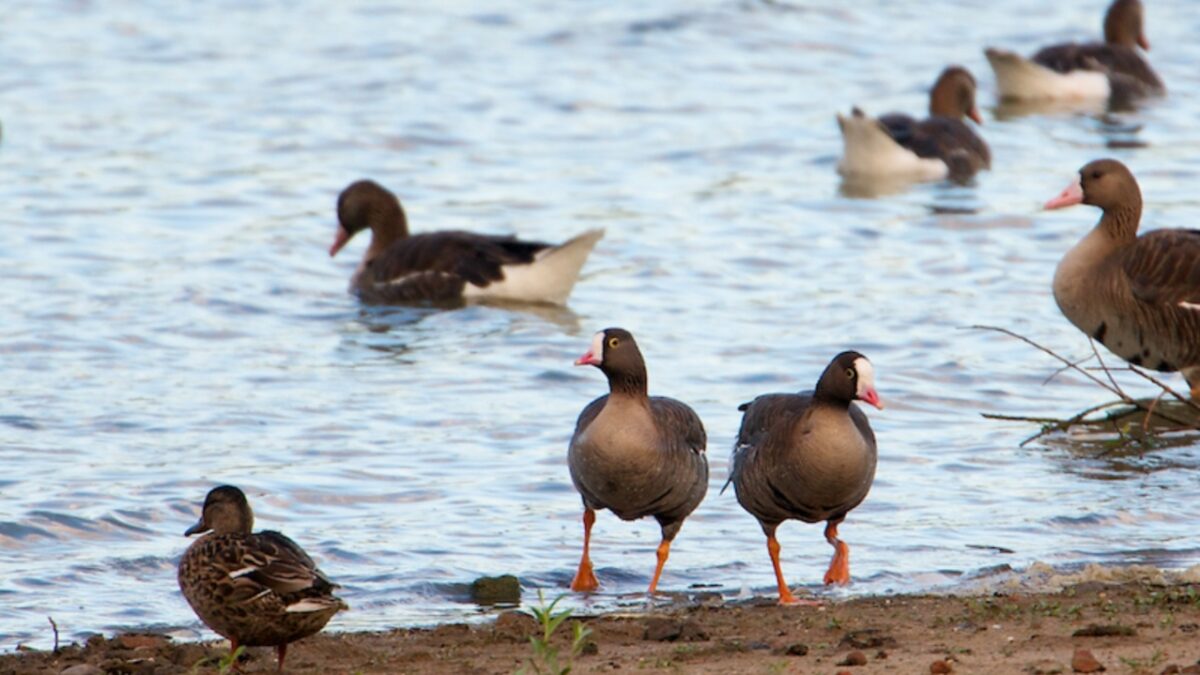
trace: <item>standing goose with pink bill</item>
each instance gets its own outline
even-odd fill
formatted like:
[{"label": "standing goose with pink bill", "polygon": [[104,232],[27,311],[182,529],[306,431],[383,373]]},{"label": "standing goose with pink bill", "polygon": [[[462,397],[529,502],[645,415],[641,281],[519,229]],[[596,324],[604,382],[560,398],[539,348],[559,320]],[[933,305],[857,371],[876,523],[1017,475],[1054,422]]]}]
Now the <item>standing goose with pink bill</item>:
[{"label": "standing goose with pink bill", "polygon": [[814,391],[797,394],[778,393],[762,395],[738,408],[744,413],[734,450],[730,475],[725,487],[733,483],[739,503],[758,520],[767,540],[767,547],[777,582],[780,604],[802,603],[791,592],[783,576],[776,530],[784,520],[795,519],[808,523],[826,522],[825,537],[835,552],[824,578],[825,584],[846,584],[850,582],[848,545],[838,537],[838,526],[850,511],[866,498],[874,479],[877,457],[876,439],[867,418],[853,401],[862,401],[879,409],[883,407],[874,385],[874,372],[871,362],[859,352],[846,351],[833,358],[820,377]]},{"label": "standing goose with pink bill", "polygon": [[610,392],[587,405],[580,414],[568,449],[568,465],[572,481],[582,498],[584,534],[582,557],[570,589],[579,592],[596,591],[598,584],[590,558],[591,532],[597,510],[608,509],[624,521],[653,516],[662,528],[656,568],[647,592],[654,595],[673,541],[685,519],[699,505],[707,491],[709,471],[705,453],[707,438],[702,422],[690,407],[676,399],[648,395],[648,379],[644,359],[631,333],[618,327],[595,333],[590,349],[575,362],[576,366],[590,365],[602,370],[608,381]]},{"label": "standing goose with pink bill", "polygon": [[1138,183],[1124,163],[1111,159],[1100,159],[1083,166],[1073,182],[1059,196],[1046,203],[1045,209],[1060,209],[1083,203],[1101,208],[1103,214],[1098,224],[1061,259],[1053,278],[1053,294],[1060,309],[1072,324],[1129,363],[1165,372],[1181,371],[1188,383],[1192,400],[1200,400],[1200,229],[1160,229],[1137,236],[1144,203]]},{"label": "standing goose with pink bill", "polygon": [[329,256],[335,256],[356,234],[369,228],[372,240],[351,280],[351,289],[368,303],[459,303],[472,300],[490,300],[564,305],[592,249],[603,236],[603,229],[588,230],[559,245],[520,240],[513,236],[487,235],[461,231],[440,231],[410,235],[405,212],[396,196],[372,180],[360,180],[347,187],[339,196],[337,210],[339,222]]}]

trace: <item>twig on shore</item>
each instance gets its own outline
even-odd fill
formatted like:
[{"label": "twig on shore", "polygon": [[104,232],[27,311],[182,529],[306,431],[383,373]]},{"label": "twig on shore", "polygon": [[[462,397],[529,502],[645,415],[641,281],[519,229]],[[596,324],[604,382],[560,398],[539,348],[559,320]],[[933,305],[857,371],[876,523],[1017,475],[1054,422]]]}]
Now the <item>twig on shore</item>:
[{"label": "twig on shore", "polygon": [[59,653],[59,631],[56,623],[51,616],[47,616],[48,620],[52,628],[54,637],[53,648],[52,652],[56,657]]},{"label": "twig on shore", "polygon": [[[1188,429],[1200,430],[1200,422],[1185,420],[1157,409],[1159,401],[1168,394],[1200,414],[1200,407],[1188,397],[1182,395],[1163,382],[1133,365],[1111,368],[1105,363],[1093,340],[1089,339],[1092,355],[1086,358],[1074,361],[1065,357],[1027,337],[1006,328],[984,325],[974,325],[969,328],[998,332],[1021,341],[1045,353],[1064,364],[1042,383],[1048,383],[1064,371],[1075,371],[1097,385],[1116,396],[1119,400],[1093,406],[1066,419],[1001,415],[982,412],[984,418],[1035,422],[1043,425],[1042,430],[1021,442],[1021,446],[1055,431],[1067,431],[1074,425],[1088,422],[1087,416],[1104,409],[1123,404],[1130,406],[1129,410],[1107,415],[1102,421],[1111,423],[1121,438],[1115,447],[1120,447],[1131,441],[1141,441],[1151,439],[1161,432],[1155,432],[1150,427],[1151,418],[1156,416],[1166,422]],[[1114,370],[1130,370],[1161,389],[1159,394],[1149,405],[1137,400],[1125,392],[1113,375]],[[1127,433],[1115,422],[1139,411],[1146,413],[1141,425],[1142,431],[1140,437]],[[1081,364],[1096,358],[1100,366],[1084,368]],[[1103,371],[1104,379],[1098,376],[1091,371]],[[1102,454],[1109,454],[1114,448]]]}]

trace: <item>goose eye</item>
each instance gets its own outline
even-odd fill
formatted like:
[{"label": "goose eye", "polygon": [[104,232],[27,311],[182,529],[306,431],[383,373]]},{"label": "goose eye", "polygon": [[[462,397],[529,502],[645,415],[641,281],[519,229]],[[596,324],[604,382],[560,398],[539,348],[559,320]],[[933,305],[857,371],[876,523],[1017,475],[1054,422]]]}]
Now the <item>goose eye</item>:
[{"label": "goose eye", "polygon": [[619,338],[615,337],[611,337],[608,341],[609,348],[616,348],[620,342]]},{"label": "goose eye", "polygon": [[854,378],[856,374],[854,369],[852,368],[847,368],[845,372],[847,377],[851,379],[853,379]]},{"label": "goose eye", "polygon": [[1092,180],[1093,179],[1098,179],[1102,176],[1101,175],[1099,171],[1093,171],[1091,175]]}]

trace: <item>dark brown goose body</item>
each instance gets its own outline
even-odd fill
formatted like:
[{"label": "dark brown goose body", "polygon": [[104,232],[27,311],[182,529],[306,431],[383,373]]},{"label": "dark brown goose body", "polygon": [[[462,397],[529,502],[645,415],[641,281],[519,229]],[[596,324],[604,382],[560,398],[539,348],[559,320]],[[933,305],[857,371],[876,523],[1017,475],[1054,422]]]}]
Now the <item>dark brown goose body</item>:
[{"label": "dark brown goose body", "polygon": [[1115,160],[1097,160],[1080,169],[1079,180],[1046,206],[1051,209],[1083,203],[1101,207],[1104,213],[1098,225],[1064,256],[1054,275],[1053,290],[1057,304],[1072,324],[1129,363],[1165,372],[1181,371],[1191,387],[1192,398],[1200,399],[1200,230],[1168,229],[1137,235],[1142,209],[1142,197],[1135,178],[1124,165]]},{"label": "dark brown goose body", "polygon": [[201,520],[188,534],[213,530],[192,544],[181,558],[178,570],[178,580],[183,595],[201,620],[215,632],[230,640],[233,650],[240,646],[276,646],[281,671],[288,644],[320,631],[336,613],[348,607],[332,593],[336,587],[317,567],[299,545],[281,533],[272,531],[251,533],[253,517],[243,492],[231,486],[223,486],[210,491]]},{"label": "dark brown goose body", "polygon": [[1166,89],[1162,81],[1138,50],[1151,48],[1144,32],[1144,9],[1140,0],[1113,0],[1104,17],[1104,42],[1068,43],[1043,47],[1026,62],[1012,52],[991,48],[984,51],[997,74],[1002,97],[1016,99],[1068,99],[1102,93],[1103,89],[1095,90],[1094,79],[1059,80],[1056,86],[1030,70],[1022,70],[1022,64],[1032,63],[1061,75],[1102,74],[1107,81],[1107,95],[1111,105],[1118,108],[1127,107],[1142,98],[1166,94]]},{"label": "dark brown goose body", "polygon": [[897,143],[920,157],[941,159],[949,168],[951,177],[965,178],[990,167],[990,151],[987,145],[963,119],[969,117],[981,125],[982,119],[975,102],[976,81],[969,71],[959,66],[950,66],[943,70],[930,92],[929,118],[919,120],[901,113],[892,113],[881,116],[879,122]]},{"label": "dark brown goose body", "polygon": [[672,542],[686,517],[696,508],[706,494],[709,476],[706,455],[706,434],[701,420],[689,406],[669,397],[648,397],[645,365],[631,334],[621,329],[608,329],[595,336],[592,348],[576,365],[598,365],[610,381],[610,393],[591,402],[580,414],[568,451],[568,465],[572,481],[583,499],[585,534],[584,554],[572,589],[586,592],[597,587],[588,554],[591,524],[596,510],[607,509],[626,521],[651,516],[659,522],[662,534],[657,567],[648,592],[654,593]]},{"label": "dark brown goose body", "polygon": [[914,175],[930,178],[950,177],[955,180],[965,180],[981,170],[990,168],[990,151],[986,143],[964,120],[968,117],[982,125],[982,118],[975,104],[976,81],[969,71],[959,66],[950,66],[942,71],[930,92],[929,116],[921,121],[904,113],[889,113],[872,120],[856,106],[849,117],[837,116],[845,150],[838,166],[841,173],[851,176]]},{"label": "dark brown goose body", "polygon": [[776,573],[781,603],[796,602],[782,577],[775,531],[784,520],[797,519],[808,523],[827,521],[826,536],[836,553],[824,580],[827,584],[849,582],[848,547],[837,538],[837,525],[865,498],[874,480],[877,457],[876,440],[866,417],[853,401],[859,399],[880,407],[869,361],[858,352],[845,352],[834,358],[824,371],[814,391],[798,394],[771,394],[760,396],[738,409],[745,411],[735,447],[728,485],[733,483],[739,503],[757,518],[768,540],[768,549]]},{"label": "dark brown goose body", "polygon": [[744,414],[735,450],[731,475],[739,503],[766,527],[774,527],[786,520],[795,519],[810,523],[841,519],[867,497],[875,474],[877,454],[875,438],[865,414],[852,402],[849,406],[814,400],[812,391],[799,394],[766,394],[740,407]]},{"label": "dark brown goose body", "polygon": [[471,298],[511,300],[560,304],[565,302],[590,251],[603,235],[603,230],[589,230],[560,245],[522,240],[510,235],[490,235],[461,231],[443,231],[409,235],[405,212],[396,196],[373,181],[363,180],[349,185],[338,198],[339,227],[329,255],[334,255],[358,232],[369,229],[373,237],[360,265],[351,279],[351,288],[366,302],[383,304],[424,302],[459,303]]}]

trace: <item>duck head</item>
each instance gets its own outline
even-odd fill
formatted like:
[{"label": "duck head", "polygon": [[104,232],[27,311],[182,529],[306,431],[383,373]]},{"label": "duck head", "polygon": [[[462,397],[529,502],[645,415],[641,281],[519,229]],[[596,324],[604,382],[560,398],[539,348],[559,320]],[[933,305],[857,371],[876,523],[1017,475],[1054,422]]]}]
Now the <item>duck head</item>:
[{"label": "duck head", "polygon": [[249,534],[253,527],[253,513],[244,494],[239,488],[226,485],[212,489],[206,497],[199,522],[186,530],[184,536],[190,536],[210,531],[216,534],[241,533]]},{"label": "duck head", "polygon": [[975,102],[977,85],[975,79],[968,70],[960,66],[949,66],[941,73],[930,93],[930,115],[958,119],[967,116],[979,124],[984,124]]},{"label": "duck head", "polygon": [[1120,45],[1132,48],[1136,45],[1141,47],[1149,52],[1150,46],[1144,32],[1144,9],[1140,0],[1115,0],[1110,6],[1105,16],[1104,25],[1105,42],[1109,44]]},{"label": "duck head", "polygon": [[823,373],[817,384],[815,395],[824,398],[848,403],[855,400],[862,401],[881,410],[884,406],[875,388],[873,365],[865,356],[855,351],[846,351],[835,356]]},{"label": "duck head", "polygon": [[337,209],[339,223],[335,233],[335,239],[329,250],[330,257],[335,256],[358,232],[369,228],[374,232],[373,246],[385,246],[398,238],[406,237],[408,233],[406,216],[400,203],[393,193],[372,180],[358,180],[343,190],[338,198]]}]

